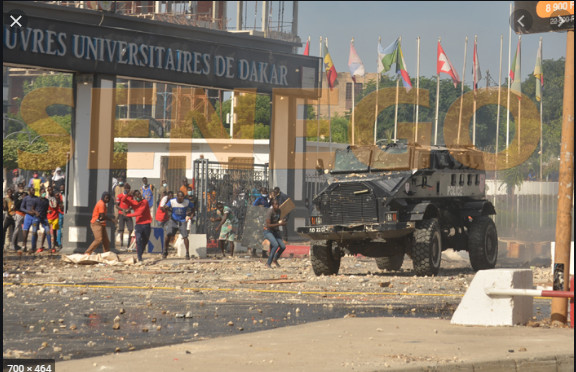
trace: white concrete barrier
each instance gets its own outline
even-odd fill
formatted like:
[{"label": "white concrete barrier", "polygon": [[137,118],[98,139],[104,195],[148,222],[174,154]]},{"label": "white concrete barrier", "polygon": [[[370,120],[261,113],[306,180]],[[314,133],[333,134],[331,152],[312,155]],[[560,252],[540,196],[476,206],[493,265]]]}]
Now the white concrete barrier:
[{"label": "white concrete barrier", "polygon": [[492,326],[511,326],[521,324],[525,324],[531,319],[533,310],[533,298],[524,296],[514,296],[492,297],[487,294],[487,289],[533,289],[533,272],[529,269],[493,269],[491,270],[482,270],[477,272],[461,302],[452,317],[450,324]]},{"label": "white concrete barrier", "polygon": [[[206,245],[207,241],[206,234],[188,234],[189,246],[189,252],[191,257],[203,258],[207,258],[207,249]],[[186,251],[183,239],[179,235],[175,243],[175,247],[177,251],[177,256],[184,258],[186,254]]]}]

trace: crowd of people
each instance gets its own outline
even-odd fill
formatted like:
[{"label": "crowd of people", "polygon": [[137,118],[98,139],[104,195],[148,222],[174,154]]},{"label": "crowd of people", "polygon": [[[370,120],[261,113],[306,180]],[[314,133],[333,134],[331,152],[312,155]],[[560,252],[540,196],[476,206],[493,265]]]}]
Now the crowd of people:
[{"label": "crowd of people", "polygon": [[[132,237],[134,231],[136,251],[138,262],[143,262],[143,254],[146,250],[152,230],[152,223],[165,230],[165,242],[162,254],[163,259],[167,257],[169,244],[176,232],[180,233],[186,248],[186,257],[189,258],[189,248],[188,235],[194,228],[193,224],[197,203],[193,190],[194,183],[189,183],[187,179],[182,179],[182,185],[176,193],[171,191],[166,180],[162,180],[162,184],[157,193],[158,197],[154,200],[156,187],[148,182],[147,178],[143,176],[141,186],[133,189],[131,185],[125,182],[124,177],[119,177],[113,187],[114,207],[114,216],[107,216],[107,210],[101,210],[100,202],[95,206],[93,216],[92,229],[95,233],[95,241],[85,254],[90,254],[97,246],[102,245],[105,252],[109,250],[109,244],[107,235],[96,239],[96,233],[106,234],[104,229],[94,223],[104,225],[107,221],[114,221],[116,228],[117,240],[119,244],[120,250],[124,250],[125,239],[123,233],[127,232],[127,237]],[[126,249],[132,243],[128,240]],[[95,217],[100,214],[101,218]]]},{"label": "crowd of people", "polygon": [[[186,250],[185,258],[190,259],[188,234],[195,232],[195,217],[198,204],[194,191],[194,181],[190,182],[185,177],[177,191],[172,191],[166,180],[162,180],[161,186],[158,190],[158,197],[153,201],[155,187],[149,184],[147,178],[142,178],[142,186],[135,190],[120,177],[114,189],[115,216],[111,219],[116,223],[117,240],[120,244],[120,249],[123,249],[125,231],[130,237],[134,231],[137,257],[138,262],[143,262],[143,256],[149,241],[153,223],[162,228],[165,236],[162,254],[162,258],[167,258],[171,243],[178,232]],[[273,264],[279,267],[278,260],[284,249],[287,235],[286,224],[287,216],[280,220],[280,206],[289,198],[276,187],[270,195],[265,187],[259,190],[259,196],[252,205],[269,209],[261,238],[270,242],[271,250],[269,268]],[[234,208],[218,200],[214,205],[215,216],[209,219],[214,223],[214,231],[218,237],[218,246],[223,256],[234,255],[234,244],[238,237],[238,228],[239,220]],[[94,209],[92,225],[96,223],[105,224],[109,218],[99,202]],[[102,244],[105,251],[109,250],[109,244],[106,236],[97,238],[86,253],[91,254],[96,246]],[[106,233],[100,226],[91,226],[95,237]],[[216,196],[208,193],[211,201]]]},{"label": "crowd of people", "polygon": [[[56,168],[51,174],[45,173],[41,175],[40,172],[34,171],[32,177],[27,181],[17,168],[12,171],[12,181],[7,187],[3,201],[3,231],[2,240],[4,249],[8,237],[9,249],[22,253],[28,252],[33,253],[40,253],[47,250],[53,253],[62,248],[62,229],[64,212],[65,178],[61,168]],[[38,242],[39,232],[42,232],[42,237],[39,247]],[[30,246],[27,245],[30,239]]]},{"label": "crowd of people", "polygon": [[[178,232],[186,249],[186,258],[190,259],[188,234],[194,233],[194,221],[198,203],[194,193],[194,181],[190,182],[185,177],[177,191],[172,191],[164,179],[157,193],[146,177],[142,178],[142,186],[133,189],[121,176],[113,187],[112,193],[105,191],[94,208],[90,225],[95,239],[84,254],[91,255],[101,244],[105,253],[110,250],[110,239],[107,234],[107,222],[114,224],[120,249],[128,248],[130,240],[125,244],[124,233],[129,237],[135,236],[134,240],[138,262],[142,262],[150,237],[153,224],[164,229],[165,237],[162,257],[166,259],[171,241]],[[62,169],[58,168],[49,176],[35,171],[27,183],[17,168],[13,172],[12,185],[7,188],[3,203],[4,218],[3,225],[3,248],[7,237],[11,248],[16,251],[38,253],[48,250],[53,253],[62,248],[62,231],[64,211],[65,178]],[[276,187],[270,194],[266,188],[259,189],[259,195],[251,205],[269,209],[266,213],[266,221],[262,229],[262,238],[270,243],[268,266],[274,265],[279,266],[278,259],[284,250],[287,237],[286,221],[288,216],[280,219],[280,206],[289,198]],[[227,253],[234,256],[234,243],[238,237],[239,218],[234,208],[216,199],[215,195],[210,194],[214,207],[215,216],[209,219],[214,223],[219,248],[224,257]],[[115,202],[113,213],[109,215],[108,206],[111,201]],[[44,231],[39,247],[38,242],[40,228]]]}]

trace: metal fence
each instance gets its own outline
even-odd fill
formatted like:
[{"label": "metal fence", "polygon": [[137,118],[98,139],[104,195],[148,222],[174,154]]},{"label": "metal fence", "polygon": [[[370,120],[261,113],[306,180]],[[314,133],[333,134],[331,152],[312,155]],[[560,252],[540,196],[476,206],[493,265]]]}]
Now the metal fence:
[{"label": "metal fence", "polygon": [[[487,198],[495,204],[496,213],[495,220],[498,231],[500,237],[509,237],[522,240],[543,241],[555,241],[555,235],[558,200],[557,195],[498,195]],[[572,215],[574,215],[574,211],[572,207]]]},{"label": "metal fence", "polygon": [[260,195],[260,188],[269,188],[269,169],[268,164],[236,163],[211,162],[205,159],[194,160],[195,193],[197,200],[196,232],[207,234],[209,239],[216,238],[214,228],[216,224],[210,223],[210,217],[216,216],[216,203],[220,201],[231,208],[239,220],[238,233],[238,241],[242,236],[247,206],[252,204],[255,199]]}]

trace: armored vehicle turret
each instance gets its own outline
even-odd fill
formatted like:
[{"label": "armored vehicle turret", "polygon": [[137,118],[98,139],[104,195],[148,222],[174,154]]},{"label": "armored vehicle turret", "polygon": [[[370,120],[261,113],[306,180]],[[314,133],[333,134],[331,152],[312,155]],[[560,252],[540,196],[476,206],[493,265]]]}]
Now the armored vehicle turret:
[{"label": "armored vehicle turret", "polygon": [[492,203],[485,198],[485,174],[483,170],[482,153],[472,149],[450,149],[437,146],[429,147],[411,146],[393,143],[384,147],[374,146],[352,147],[336,151],[332,169],[328,173],[328,186],[315,196],[308,226],[298,228],[298,233],[312,240],[310,252],[311,261],[315,275],[330,275],[338,273],[341,259],[345,254],[357,254],[375,258],[378,268],[384,270],[400,270],[406,254],[412,259],[415,274],[421,276],[438,275],[443,251],[450,248],[456,251],[468,251],[473,270],[489,269],[495,267],[498,251],[498,240],[496,227],[490,216],[496,213]]}]

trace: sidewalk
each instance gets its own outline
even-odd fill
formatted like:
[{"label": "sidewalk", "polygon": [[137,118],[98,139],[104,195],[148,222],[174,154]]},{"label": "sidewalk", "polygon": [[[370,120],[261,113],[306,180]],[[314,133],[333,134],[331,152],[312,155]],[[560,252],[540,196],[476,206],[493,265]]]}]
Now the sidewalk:
[{"label": "sidewalk", "polygon": [[471,327],[451,325],[449,320],[400,318],[346,318],[317,322],[296,326],[157,348],[56,363],[57,372],[96,371],[260,371],[327,371],[443,371],[574,371],[574,330],[569,328],[549,329],[526,327]]}]

